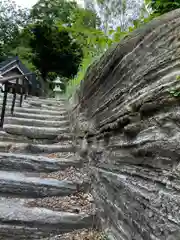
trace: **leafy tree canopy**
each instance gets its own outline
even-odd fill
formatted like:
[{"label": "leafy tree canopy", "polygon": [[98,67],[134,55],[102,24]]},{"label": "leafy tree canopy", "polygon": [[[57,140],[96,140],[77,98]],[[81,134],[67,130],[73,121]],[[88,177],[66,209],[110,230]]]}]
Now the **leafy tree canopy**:
[{"label": "leafy tree canopy", "polygon": [[69,78],[76,74],[78,67],[82,57],[82,53],[81,49],[78,45],[69,35],[68,31],[58,31],[58,28],[55,26],[50,26],[45,23],[39,23],[35,24],[31,30],[32,32],[32,36],[30,40],[30,45],[34,54],[33,57],[33,63],[41,73],[44,80],[46,80],[48,73],[52,72],[57,73],[62,76]]},{"label": "leafy tree canopy", "polygon": [[[94,12],[90,10],[84,9],[79,7],[76,2],[72,1],[60,0],[39,0],[39,2],[35,5],[31,11],[32,25],[35,24],[33,31],[33,38],[31,38],[31,43],[30,45],[34,54],[33,62],[35,66],[39,69],[42,74],[44,79],[47,78],[49,72],[54,72],[59,74],[65,77],[71,77],[76,73],[83,54],[85,54],[84,49],[88,46],[92,45],[89,41],[89,34],[94,38],[94,31],[96,31],[96,28],[100,26],[100,20]],[[56,75],[51,74],[51,78]]]},{"label": "leafy tree canopy", "polygon": [[70,23],[70,16],[73,11],[77,8],[77,4],[75,1],[57,0],[39,0],[33,7],[31,11],[31,17],[33,20],[34,21],[45,21],[51,24],[54,24],[55,22],[60,20],[61,22],[66,23]]},{"label": "leafy tree canopy", "polygon": [[21,29],[24,27],[27,22],[28,18],[29,17],[28,12],[26,9],[22,9],[16,5],[15,4],[14,2],[10,0],[11,1],[4,0],[0,0],[0,41],[4,43],[11,42],[12,44],[12,42]]},{"label": "leafy tree canopy", "polygon": [[25,9],[23,9],[19,7],[11,0],[7,1],[8,0],[0,0],[0,61],[4,60],[7,56],[12,48],[16,47],[20,33],[22,29],[26,24],[28,20],[29,16],[29,12]]},{"label": "leafy tree canopy", "polygon": [[96,29],[100,27],[101,21],[99,17],[98,17],[96,13],[89,9],[86,9],[78,7],[79,8],[73,9],[75,10],[71,12],[70,16],[71,26],[76,27],[82,27],[92,29],[92,28]]}]

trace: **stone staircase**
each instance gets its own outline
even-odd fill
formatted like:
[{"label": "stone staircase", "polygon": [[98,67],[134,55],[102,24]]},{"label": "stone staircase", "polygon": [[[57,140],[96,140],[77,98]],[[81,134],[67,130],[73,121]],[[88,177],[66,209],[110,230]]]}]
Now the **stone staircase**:
[{"label": "stone staircase", "polygon": [[[8,104],[3,129],[0,130],[0,239],[4,240],[39,239],[63,239],[64,234],[79,229],[91,229],[95,223],[95,215],[93,208],[92,199],[88,192],[88,188],[87,179],[82,170],[82,162],[76,155],[76,150],[72,143],[72,138],[69,127],[68,106],[64,100],[58,101],[51,99],[41,99],[34,97],[26,99],[20,108],[17,101],[13,117],[10,113],[10,108],[12,100],[10,95],[7,102]],[[0,98],[0,104],[2,104],[2,98]]]}]

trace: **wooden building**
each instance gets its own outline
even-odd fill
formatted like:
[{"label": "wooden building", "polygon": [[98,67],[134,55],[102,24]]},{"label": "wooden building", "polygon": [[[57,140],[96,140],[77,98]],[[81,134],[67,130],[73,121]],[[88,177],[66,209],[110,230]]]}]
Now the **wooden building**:
[{"label": "wooden building", "polygon": [[[30,74],[24,77],[24,81],[26,81],[27,86],[29,90],[29,95],[40,96],[42,91],[41,86],[41,84],[38,78],[35,73],[32,73],[21,61],[17,56],[9,58],[8,59],[0,63],[0,76],[3,77],[8,77],[27,74]],[[21,79],[18,79],[18,84],[22,85],[23,78],[19,78]],[[15,83],[16,79],[15,79],[10,82]]]}]

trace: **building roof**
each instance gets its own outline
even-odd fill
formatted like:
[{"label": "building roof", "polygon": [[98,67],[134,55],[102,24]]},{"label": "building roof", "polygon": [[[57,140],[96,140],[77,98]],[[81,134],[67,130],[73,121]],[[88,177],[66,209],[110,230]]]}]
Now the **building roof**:
[{"label": "building roof", "polygon": [[[11,57],[4,61],[0,63],[0,72],[2,76],[6,73],[15,68],[19,68],[17,69],[24,74],[32,73],[21,61],[18,56],[14,56],[16,57]],[[39,88],[41,87],[39,81],[38,81],[35,73],[34,73],[31,75],[27,76],[27,78],[30,84],[35,88]]]}]

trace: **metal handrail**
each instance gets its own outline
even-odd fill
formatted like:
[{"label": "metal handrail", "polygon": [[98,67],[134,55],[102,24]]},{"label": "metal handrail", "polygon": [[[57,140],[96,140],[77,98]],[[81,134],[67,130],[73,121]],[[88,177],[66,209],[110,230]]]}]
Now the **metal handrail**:
[{"label": "metal handrail", "polygon": [[[11,115],[13,115],[14,111],[15,104],[16,100],[16,95],[18,92],[19,89],[20,91],[20,100],[19,105],[21,108],[23,100],[23,96],[24,94],[26,98],[29,91],[29,84],[27,86],[26,81],[29,83],[29,81],[28,78],[25,82],[25,77],[34,74],[32,73],[28,73],[26,74],[18,75],[10,77],[1,77],[0,80],[0,84],[4,87],[0,89],[4,94],[3,99],[3,103],[1,112],[0,127],[3,127],[4,121],[4,115],[5,117],[7,99],[9,87],[12,87],[13,91],[13,96],[11,108]],[[22,77],[23,81],[22,84],[19,84],[19,79],[21,79]],[[16,80],[16,82],[15,83],[9,82],[12,80]]]}]

